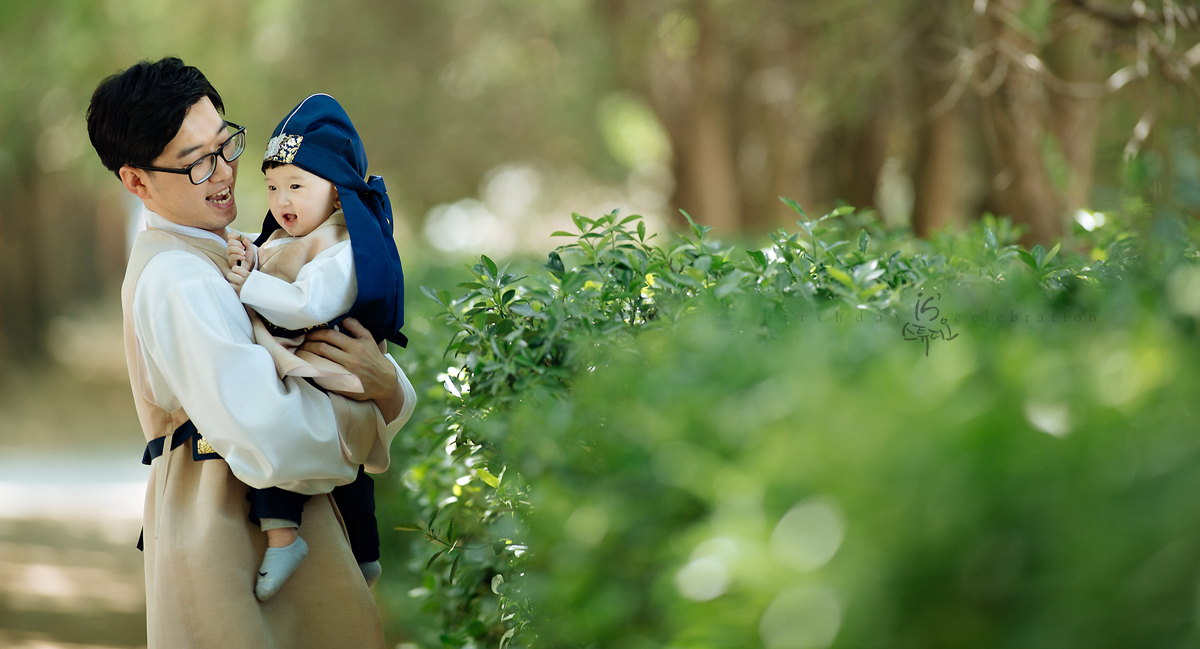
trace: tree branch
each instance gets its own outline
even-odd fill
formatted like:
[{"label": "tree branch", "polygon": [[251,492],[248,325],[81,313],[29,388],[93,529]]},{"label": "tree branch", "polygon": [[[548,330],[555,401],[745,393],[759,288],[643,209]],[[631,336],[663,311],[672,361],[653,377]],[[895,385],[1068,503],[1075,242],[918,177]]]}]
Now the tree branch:
[{"label": "tree branch", "polygon": [[1162,22],[1161,17],[1156,13],[1147,9],[1141,0],[1136,0],[1129,10],[1117,9],[1094,0],[1070,0],[1076,7],[1096,17],[1107,21],[1114,25],[1122,27],[1131,27],[1144,23],[1158,24]]}]

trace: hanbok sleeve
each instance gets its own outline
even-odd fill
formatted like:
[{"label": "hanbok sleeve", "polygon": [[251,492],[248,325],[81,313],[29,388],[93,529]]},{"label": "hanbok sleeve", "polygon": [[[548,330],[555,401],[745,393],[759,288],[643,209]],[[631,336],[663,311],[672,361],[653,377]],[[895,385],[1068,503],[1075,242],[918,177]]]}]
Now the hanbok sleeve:
[{"label": "hanbok sleeve", "polygon": [[371,473],[382,473],[387,470],[390,464],[390,445],[402,427],[408,422],[412,415],[417,401],[417,397],[413,386],[403,370],[390,354],[385,354],[386,358],[390,361],[395,368],[399,381],[399,389],[403,396],[403,402],[400,413],[394,420],[379,428],[379,434],[370,448],[368,453],[362,459],[362,463],[367,471]]},{"label": "hanbok sleeve", "polygon": [[169,410],[182,406],[210,445],[225,459],[236,477],[254,488],[278,487],[306,494],[322,493],[353,480],[358,467],[343,453],[347,443],[358,446],[385,433],[386,423],[372,402],[354,402],[335,395],[326,395],[301,379],[278,380],[270,353],[253,342],[251,326],[236,293],[219,274],[191,253],[172,251],[158,254],[144,268],[134,294],[134,326],[148,366],[148,376],[156,404]]},{"label": "hanbok sleeve", "polygon": [[345,313],[353,306],[357,291],[352,249],[349,241],[342,241],[322,252],[300,269],[295,282],[290,283],[257,270],[251,272],[241,289],[241,300],[275,325],[288,329],[303,329],[328,322]]}]

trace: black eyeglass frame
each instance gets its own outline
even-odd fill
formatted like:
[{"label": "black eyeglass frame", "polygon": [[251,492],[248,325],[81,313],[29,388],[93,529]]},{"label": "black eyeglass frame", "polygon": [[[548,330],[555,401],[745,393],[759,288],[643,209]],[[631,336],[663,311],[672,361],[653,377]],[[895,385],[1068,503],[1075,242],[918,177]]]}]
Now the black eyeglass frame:
[{"label": "black eyeglass frame", "polygon": [[[226,120],[226,125],[238,129],[218,147],[217,151],[202,156],[184,168],[164,168],[148,166],[130,165],[135,168],[144,170],[187,175],[190,182],[195,185],[200,185],[207,181],[213,175],[217,166],[215,156],[218,156],[229,164],[238,159],[245,150],[244,142],[241,150],[231,159],[225,158],[224,149],[229,142],[240,136],[243,136],[247,128]],[[210,157],[214,157],[212,166],[208,174],[198,181],[191,177],[191,170]]]}]

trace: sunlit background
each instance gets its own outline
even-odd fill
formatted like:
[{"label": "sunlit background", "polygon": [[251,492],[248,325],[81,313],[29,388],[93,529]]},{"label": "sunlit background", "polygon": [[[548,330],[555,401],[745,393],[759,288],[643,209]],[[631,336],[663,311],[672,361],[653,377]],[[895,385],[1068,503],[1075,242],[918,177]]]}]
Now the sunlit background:
[{"label": "sunlit background", "polygon": [[[142,443],[125,376],[117,295],[141,207],[99,163],[87,139],[84,118],[90,94],[101,79],[140,60],[175,55],[200,68],[224,97],[228,118],[248,126],[248,149],[239,172],[237,228],[257,232],[267,206],[256,160],[276,122],[311,92],[329,92],[344,105],[362,135],[374,173],[385,177],[396,214],[396,237],[410,279],[483,253],[501,259],[544,256],[573,213],[642,213],[653,233],[677,227],[681,208],[722,236],[754,238],[795,218],[777,199],[789,195],[816,215],[844,201],[867,210],[890,228],[911,228],[919,235],[972,222],[985,211],[1008,214],[1026,225],[1030,244],[1105,226],[1105,212],[1121,207],[1131,181],[1151,196],[1169,178],[1177,189],[1160,206],[1185,213],[1200,206],[1200,159],[1196,155],[1196,9],[1169,2],[1091,4],[1049,0],[539,0],[215,0],[181,3],[158,0],[6,0],[0,4],[0,326],[0,647],[123,647],[144,645],[141,557],[135,548],[146,469],[137,463]],[[817,521],[811,553],[782,555],[783,562],[817,564],[841,542],[841,513],[825,500],[800,502],[781,522],[776,535],[798,534],[801,521]],[[714,546],[677,575],[679,591],[702,600],[720,581]],[[822,593],[803,591],[789,596],[820,608]],[[762,624],[787,630],[783,613]]]}]

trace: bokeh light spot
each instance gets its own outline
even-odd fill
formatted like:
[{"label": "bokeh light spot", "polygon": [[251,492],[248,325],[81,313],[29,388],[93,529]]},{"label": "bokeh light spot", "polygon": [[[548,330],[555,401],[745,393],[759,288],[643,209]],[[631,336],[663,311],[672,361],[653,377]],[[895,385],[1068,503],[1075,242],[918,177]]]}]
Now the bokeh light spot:
[{"label": "bokeh light spot", "polygon": [[704,556],[691,561],[678,571],[675,576],[675,583],[679,592],[683,597],[695,601],[707,601],[715,598],[725,593],[729,585],[729,573],[723,560],[716,556]]},{"label": "bokeh light spot", "polygon": [[836,553],[843,540],[845,532],[844,517],[836,500],[826,496],[817,496],[800,502],[791,508],[782,518],[771,535],[770,547],[777,559],[786,564],[802,570],[814,570],[828,563]]},{"label": "bokeh light spot", "polygon": [[791,589],[781,594],[770,604],[760,620],[759,633],[765,646],[769,649],[821,649],[832,644],[840,629],[842,618],[841,606],[832,592],[825,588],[807,586]]}]

